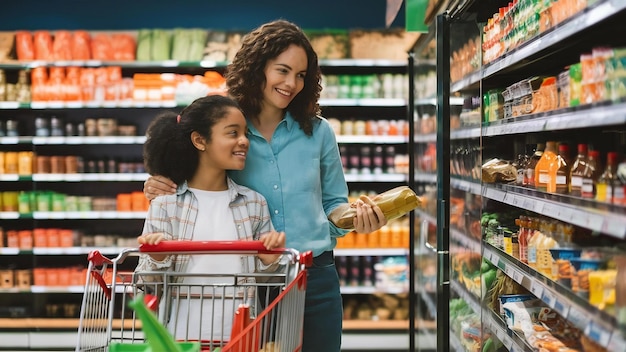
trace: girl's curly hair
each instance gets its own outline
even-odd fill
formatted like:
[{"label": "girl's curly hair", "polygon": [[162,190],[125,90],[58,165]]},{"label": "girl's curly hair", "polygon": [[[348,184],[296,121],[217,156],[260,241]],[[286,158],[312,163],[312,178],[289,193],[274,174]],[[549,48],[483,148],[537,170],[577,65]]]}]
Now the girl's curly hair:
[{"label": "girl's curly hair", "polygon": [[319,100],[321,89],[321,72],[318,62],[318,57],[305,33],[297,25],[285,20],[276,20],[262,25],[244,36],[241,49],[237,53],[232,62],[226,69],[225,76],[230,96],[237,100],[248,118],[256,118],[261,110],[261,104],[263,97],[263,87],[266,79],[264,71],[268,61],[277,57],[291,45],[295,45],[304,49],[306,53],[308,65],[303,90],[292,100],[287,109],[298,123],[301,129],[308,135],[312,135],[313,122],[320,113]]}]

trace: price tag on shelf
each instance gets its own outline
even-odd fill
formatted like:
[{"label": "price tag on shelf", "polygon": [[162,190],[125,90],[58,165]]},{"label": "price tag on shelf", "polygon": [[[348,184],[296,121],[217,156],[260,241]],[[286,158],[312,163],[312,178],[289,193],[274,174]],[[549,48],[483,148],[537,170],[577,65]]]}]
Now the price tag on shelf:
[{"label": "price tag on shelf", "polygon": [[553,215],[557,213],[557,207],[552,204],[548,202],[544,202],[543,205],[541,213],[547,216],[555,216]]},{"label": "price tag on shelf", "polygon": [[558,312],[561,316],[566,317],[567,317],[569,313],[570,305],[566,302],[564,302],[558,299],[555,299],[554,306],[554,310]]},{"label": "price tag on shelf", "polygon": [[536,212],[538,210],[536,210],[538,202],[528,198],[525,198],[522,203],[522,207],[525,209]]},{"label": "price tag on shelf", "polygon": [[498,339],[503,342],[507,335],[506,335],[505,331],[501,328],[496,328],[495,331],[495,333]]},{"label": "price tag on shelf", "polygon": [[611,338],[608,344],[607,349],[609,351],[619,351],[620,349],[624,349],[624,346],[626,346],[626,342],[619,331],[618,330],[614,330],[612,334]]},{"label": "price tag on shelf", "polygon": [[514,278],[515,270],[511,265],[507,265],[504,270],[505,274],[511,278]]},{"label": "price tag on shelf", "polygon": [[513,272],[513,276],[511,277],[515,280],[514,281],[521,285],[524,277],[524,274],[519,270],[515,269]]},{"label": "price tag on shelf", "polygon": [[585,335],[586,335],[593,340],[599,344],[603,347],[605,347],[608,345],[611,335],[611,331],[609,331],[600,325],[596,322],[592,321],[587,326],[584,331]]},{"label": "price tag on shelf", "polygon": [[626,238],[626,221],[622,219],[613,219],[608,217],[603,220],[602,232],[616,237],[622,239]]},{"label": "price tag on shelf", "polygon": [[513,340],[510,336],[506,335],[505,335],[504,339],[500,341],[502,341],[507,350],[511,351],[513,346]]},{"label": "price tag on shelf", "polygon": [[542,293],[541,298],[549,307],[554,308],[556,300],[556,298],[554,294],[547,288],[545,288]]},{"label": "price tag on shelf", "polygon": [[604,218],[602,215],[594,214],[586,212],[585,214],[585,218],[586,228],[598,231],[602,231],[602,227],[604,222]]},{"label": "price tag on shelf", "polygon": [[544,291],[543,285],[536,281],[532,281],[531,286],[531,293],[537,297],[540,298],[542,297],[543,289]]}]

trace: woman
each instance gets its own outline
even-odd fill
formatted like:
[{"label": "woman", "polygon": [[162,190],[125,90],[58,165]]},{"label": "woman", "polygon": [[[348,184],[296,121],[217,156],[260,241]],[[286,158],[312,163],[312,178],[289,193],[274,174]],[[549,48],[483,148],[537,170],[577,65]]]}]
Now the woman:
[{"label": "woman", "polygon": [[[142,235],[138,239],[138,244],[157,244],[163,240],[230,241],[260,239],[268,250],[285,247],[285,233],[273,231],[267,203],[261,194],[233,182],[227,175],[227,170],[242,170],[246,162],[249,142],[246,136],[247,124],[242,112],[234,100],[221,96],[208,96],[196,100],[178,115],[172,112],[160,114],[149,124],[144,151],[144,163],[149,171],[169,178],[179,185],[175,194],[159,196],[151,202]],[[235,308],[244,301],[244,292],[220,285],[235,273],[250,273],[256,271],[273,271],[278,269],[279,254],[258,254],[256,261],[252,256],[229,255],[169,255],[153,253],[142,255],[135,271],[146,285],[153,283],[159,287],[165,277],[153,273],[160,270],[167,274],[212,274],[216,277],[176,275],[171,278],[192,288],[179,290],[180,298],[173,299],[167,327],[176,338],[184,340],[229,340]],[[200,300],[187,298],[188,294],[200,294],[200,289],[205,285],[204,293],[211,292],[211,284],[220,284],[217,291],[223,295],[225,304],[202,304]]]},{"label": "woman", "polygon": [[[277,231],[284,231],[287,235],[286,246],[302,251],[311,250],[314,256],[314,266],[308,270],[303,339],[303,351],[340,351],[342,324],[342,300],[332,251],[338,237],[345,235],[347,231],[338,228],[328,220],[328,215],[339,206],[348,203],[348,190],[334,133],[328,121],[321,117],[318,102],[321,90],[321,73],[317,56],[305,34],[297,25],[284,20],[277,20],[262,25],[245,36],[241,47],[228,67],[225,75],[229,93],[241,106],[249,123],[250,150],[245,169],[228,173],[235,181],[264,195],[268,202],[273,224]],[[371,233],[387,223],[381,209],[367,198],[366,202],[357,200],[354,227],[358,233]],[[164,177],[152,176],[145,182],[144,191],[149,200],[156,195],[171,192],[173,188],[171,182]]]}]

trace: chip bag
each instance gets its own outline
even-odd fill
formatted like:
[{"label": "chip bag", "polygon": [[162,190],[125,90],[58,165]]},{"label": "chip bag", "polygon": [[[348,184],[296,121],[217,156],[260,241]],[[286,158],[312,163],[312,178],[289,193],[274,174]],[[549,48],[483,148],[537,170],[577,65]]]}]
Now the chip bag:
[{"label": "chip bag", "polygon": [[[407,186],[400,186],[384,192],[378,195],[372,199],[375,204],[380,207],[387,220],[390,221],[399,218],[422,204],[421,199],[416,195],[414,191]],[[356,215],[356,202],[339,206],[329,214],[328,219],[339,228],[350,230],[354,229],[353,219]],[[368,203],[368,198],[362,195],[360,199]]]}]

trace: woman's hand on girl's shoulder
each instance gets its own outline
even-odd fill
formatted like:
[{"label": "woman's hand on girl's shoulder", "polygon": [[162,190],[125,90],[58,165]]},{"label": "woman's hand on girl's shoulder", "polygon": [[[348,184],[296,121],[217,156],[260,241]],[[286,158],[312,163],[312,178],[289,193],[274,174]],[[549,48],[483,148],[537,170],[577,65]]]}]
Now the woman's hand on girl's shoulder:
[{"label": "woman's hand on girl's shoulder", "polygon": [[144,194],[148,200],[152,200],[158,196],[168,194],[172,194],[176,192],[176,184],[166,177],[156,175],[158,176],[151,176],[144,182],[144,186],[143,190]]}]

